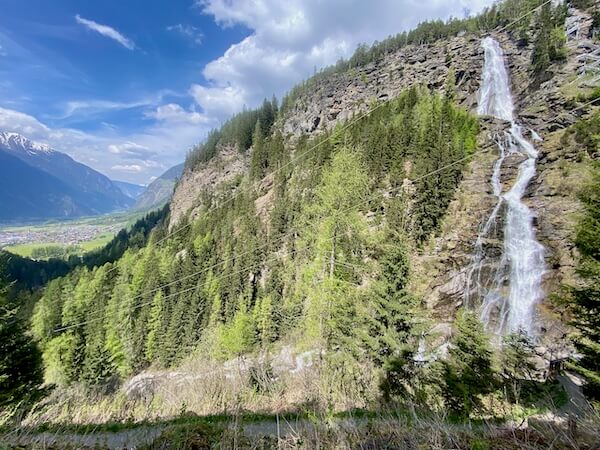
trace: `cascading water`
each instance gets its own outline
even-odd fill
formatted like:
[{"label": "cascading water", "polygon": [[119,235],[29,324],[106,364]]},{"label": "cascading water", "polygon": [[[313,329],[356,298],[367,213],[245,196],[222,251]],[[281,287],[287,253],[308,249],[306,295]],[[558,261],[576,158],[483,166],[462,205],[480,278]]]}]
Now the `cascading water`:
[{"label": "cascading water", "polygon": [[[533,215],[522,199],[526,189],[536,172],[537,151],[531,143],[524,138],[521,126],[516,123],[513,114],[514,109],[509,78],[505,65],[503,52],[498,42],[491,38],[485,38],[482,43],[485,53],[483,80],[478,111],[479,115],[489,115],[510,122],[510,130],[496,138],[500,156],[494,164],[491,182],[497,202],[488,219],[483,223],[475,245],[475,252],[467,273],[467,286],[465,292],[465,303],[469,306],[481,304],[481,317],[488,330],[500,335],[521,330],[535,336],[535,305],[543,296],[541,285],[544,272],[544,248],[536,239],[533,223]],[[519,165],[517,179],[510,190],[504,194],[501,181],[502,169],[506,159],[512,156],[525,158]],[[497,242],[499,234],[502,241],[501,253],[494,251],[493,242]],[[504,224],[502,231],[498,229],[498,218],[502,216]],[[531,129],[532,137],[536,140],[540,137]]]}]

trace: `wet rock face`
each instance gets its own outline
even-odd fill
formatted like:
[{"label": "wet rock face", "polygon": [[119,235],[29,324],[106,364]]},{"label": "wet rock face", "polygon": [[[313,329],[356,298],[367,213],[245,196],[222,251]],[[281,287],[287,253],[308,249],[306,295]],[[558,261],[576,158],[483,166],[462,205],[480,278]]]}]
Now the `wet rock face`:
[{"label": "wet rock face", "polygon": [[470,35],[454,38],[429,45],[409,46],[385,57],[384,59],[320,80],[304,94],[297,98],[282,124],[284,134],[295,136],[305,133],[319,132],[334,127],[338,122],[347,120],[358,114],[366,112],[373,101],[382,101],[396,97],[403,90],[415,84],[421,84],[436,90],[444,89],[450,68],[455,71],[458,101],[470,110],[476,103],[481,69],[483,64],[483,55],[478,37]]},{"label": "wet rock face", "polygon": [[[534,144],[539,153],[536,176],[531,180],[523,200],[535,215],[533,221],[537,238],[545,248],[545,273],[543,287],[546,297],[538,307],[539,329],[545,340],[561,339],[555,331],[564,329],[554,316],[551,296],[559,290],[561,285],[573,280],[576,257],[573,241],[574,224],[580,205],[577,199],[577,190],[586,176],[585,163],[578,159],[580,152],[574,144],[566,145],[561,140],[565,130],[577,120],[577,115],[569,111],[574,106],[562,89],[578,67],[577,55],[581,48],[570,48],[568,60],[563,64],[552,67],[552,76],[541,84],[530,78],[531,46],[520,46],[507,35],[497,37],[505,51],[510,73],[517,117],[527,132],[530,127],[544,139],[536,142],[534,133],[524,133]],[[414,260],[416,279],[414,289],[423,297],[437,321],[448,322],[463,303],[467,280],[465,269],[473,254],[475,240],[483,220],[488,217],[495,203],[489,179],[497,153],[492,156],[481,153],[480,157],[470,163],[438,236],[432,239],[426,251]],[[482,272],[483,276],[492,272],[502,246],[502,223],[496,239],[483,243],[487,260]],[[521,159],[516,155],[506,158],[501,179],[504,193],[514,181]],[[498,130],[489,119],[483,119],[480,140],[480,153],[494,145],[490,138]]]}]

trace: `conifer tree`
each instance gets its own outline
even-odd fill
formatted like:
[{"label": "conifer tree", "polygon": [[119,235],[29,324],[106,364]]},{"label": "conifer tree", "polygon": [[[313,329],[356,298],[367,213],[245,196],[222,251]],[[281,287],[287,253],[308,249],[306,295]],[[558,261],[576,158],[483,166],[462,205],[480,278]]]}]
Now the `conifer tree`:
[{"label": "conifer tree", "polygon": [[527,380],[532,380],[536,369],[533,359],[535,356],[535,351],[534,344],[529,336],[523,332],[519,332],[508,335],[504,339],[503,346],[500,358],[501,375],[510,400],[518,403],[523,385]]},{"label": "conifer tree", "polygon": [[476,409],[481,407],[481,395],[487,394],[496,390],[497,382],[493,359],[494,354],[490,344],[489,338],[485,333],[481,322],[473,312],[462,311],[456,319],[454,333],[450,342],[450,349],[449,358],[445,367],[445,386],[444,395],[448,409],[466,418]]},{"label": "conifer tree", "polygon": [[351,343],[353,331],[351,323],[356,313],[355,302],[357,298],[352,291],[352,271],[337,264],[359,263],[365,246],[365,223],[356,206],[367,192],[368,179],[359,155],[347,148],[342,148],[334,156],[330,166],[324,173],[321,184],[317,190],[317,202],[308,208],[306,219],[312,222],[308,236],[313,243],[315,252],[304,274],[305,286],[307,298],[306,317],[307,335],[329,346],[339,347]]},{"label": "conifer tree", "polygon": [[148,328],[148,335],[146,345],[146,357],[148,361],[153,361],[157,358],[160,344],[163,342],[164,321],[166,315],[164,295],[162,291],[158,291],[154,296],[153,302],[151,306]]},{"label": "conifer tree", "polygon": [[[5,296],[6,284],[0,279],[0,409],[21,399],[28,394],[32,394],[42,381],[41,360],[39,351],[31,339],[26,334],[22,320],[17,314],[17,308],[10,305]],[[0,266],[0,274],[5,272]]]},{"label": "conifer tree", "polygon": [[262,347],[264,347],[273,341],[275,337],[275,326],[273,320],[273,309],[271,297],[267,295],[256,302],[254,309],[254,321],[256,325],[258,341]]},{"label": "conifer tree", "polygon": [[577,329],[576,348],[583,357],[570,365],[586,379],[584,391],[591,399],[600,400],[600,166],[596,162],[592,168],[593,178],[581,193],[580,197],[584,210],[583,214],[578,223],[575,242],[580,254],[577,272],[581,280],[580,284],[568,288],[569,296],[567,300],[573,312],[573,326]]}]

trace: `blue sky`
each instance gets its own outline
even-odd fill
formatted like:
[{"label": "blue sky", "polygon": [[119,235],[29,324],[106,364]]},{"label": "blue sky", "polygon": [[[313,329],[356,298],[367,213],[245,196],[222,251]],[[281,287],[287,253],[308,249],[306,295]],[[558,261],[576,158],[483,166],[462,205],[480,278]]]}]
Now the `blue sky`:
[{"label": "blue sky", "polygon": [[370,2],[355,0],[108,0],[97,1],[69,0],[0,0],[0,130],[20,132],[29,138],[47,143],[115,179],[146,184],[173,165],[183,161],[186,151],[205,136],[208,131],[245,106],[252,107],[274,94],[278,97],[314,70],[350,55],[358,43],[373,41],[409,28],[428,18],[445,18],[479,10],[491,0],[461,0],[455,1],[377,0]]}]

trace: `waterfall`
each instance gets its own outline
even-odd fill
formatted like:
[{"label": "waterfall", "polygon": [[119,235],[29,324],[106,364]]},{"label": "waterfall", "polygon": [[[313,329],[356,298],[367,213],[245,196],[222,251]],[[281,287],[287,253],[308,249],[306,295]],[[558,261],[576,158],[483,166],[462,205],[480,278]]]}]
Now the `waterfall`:
[{"label": "waterfall", "polygon": [[[509,130],[496,138],[499,156],[494,165],[491,182],[496,199],[496,204],[487,220],[481,226],[471,263],[467,271],[467,284],[464,296],[466,306],[481,305],[481,318],[489,331],[499,335],[521,330],[535,336],[535,305],[543,296],[541,285],[544,273],[544,248],[536,239],[533,214],[522,199],[529,184],[536,173],[537,150],[523,135],[523,130],[514,117],[514,106],[510,89],[510,82],[504,60],[504,55],[499,43],[490,37],[481,41],[485,54],[485,60],[478,114],[493,116],[511,123]],[[504,193],[501,181],[502,169],[506,158],[515,155],[524,159],[519,165],[517,178],[510,190]],[[495,253],[492,244],[497,241],[502,241],[500,254]],[[541,139],[534,130],[528,130],[535,141]],[[503,229],[498,228],[498,218],[503,219]]]}]

